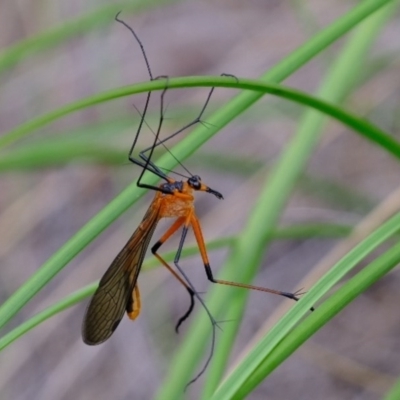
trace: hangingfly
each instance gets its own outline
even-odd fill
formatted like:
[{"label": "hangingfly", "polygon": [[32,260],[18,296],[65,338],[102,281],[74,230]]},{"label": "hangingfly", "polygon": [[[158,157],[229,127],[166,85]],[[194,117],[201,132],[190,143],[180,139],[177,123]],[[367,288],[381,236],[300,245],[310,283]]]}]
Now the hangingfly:
[{"label": "hangingfly", "polygon": [[[138,129],[129,153],[129,160],[143,169],[136,184],[140,187],[155,190],[155,196],[146,213],[141,223],[100,280],[98,288],[92,298],[86,311],[83,323],[82,334],[84,342],[90,345],[97,345],[107,340],[114,332],[126,311],[129,318],[133,320],[139,315],[141,306],[139,290],[137,281],[146,251],[157,224],[163,218],[175,218],[176,220],[160,239],[152,246],[151,251],[157,258],[187,290],[190,296],[190,305],[187,311],[179,320],[176,326],[177,332],[180,325],[190,314],[194,306],[194,299],[197,298],[209,316],[212,326],[212,340],[210,354],[203,368],[199,373],[190,383],[194,382],[204,371],[212,357],[215,343],[215,330],[217,323],[179,264],[181,253],[188,230],[192,228],[204,266],[207,277],[211,282],[277,294],[298,301],[297,293],[291,293],[250,285],[215,279],[211,269],[199,220],[196,214],[194,204],[194,192],[204,192],[212,194],[219,199],[223,199],[222,194],[204,184],[198,175],[193,175],[184,167],[188,175],[184,180],[178,181],[166,175],[151,159],[155,148],[161,145],[165,147],[165,142],[192,126],[200,122],[214,89],[210,90],[205,103],[197,118],[166,138],[161,140],[160,134],[164,118],[164,99],[168,86],[168,78],[166,78],[166,85],[161,95],[160,102],[160,117],[153,145],[139,153],[139,159],[132,156],[143,124],[152,92],[148,93]],[[182,231],[178,249],[174,260],[175,270],[156,252],[180,227]],[[141,182],[145,171],[152,172],[165,182],[157,186],[153,186]],[[146,64],[150,79],[154,79],[142,44],[134,31],[123,21],[118,18],[118,13],[116,20],[128,28],[139,44]]]}]

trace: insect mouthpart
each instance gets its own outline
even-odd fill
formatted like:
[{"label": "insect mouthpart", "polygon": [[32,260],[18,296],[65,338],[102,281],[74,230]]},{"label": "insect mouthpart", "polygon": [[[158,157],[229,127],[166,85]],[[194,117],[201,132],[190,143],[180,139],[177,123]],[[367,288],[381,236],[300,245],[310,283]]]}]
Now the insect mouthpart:
[{"label": "insect mouthpart", "polygon": [[207,193],[211,193],[217,197],[219,199],[224,199],[223,195],[220,193],[208,187],[206,190]]}]

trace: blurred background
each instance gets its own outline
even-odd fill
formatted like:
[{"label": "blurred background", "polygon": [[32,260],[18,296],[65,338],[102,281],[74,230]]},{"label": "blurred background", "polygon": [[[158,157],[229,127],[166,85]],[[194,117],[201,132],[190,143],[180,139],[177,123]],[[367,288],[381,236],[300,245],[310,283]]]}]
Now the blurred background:
[{"label": "blurred background", "polygon": [[[122,10],[121,18],[134,28],[144,44],[154,76],[207,75],[231,74],[255,79],[321,29],[358,3],[341,1],[166,1],[154,6],[150,2],[136,8],[130,3],[65,0],[3,0],[0,4],[0,57],[33,36],[28,53],[8,53],[8,63],[0,63],[0,131],[4,133],[24,122],[66,104],[111,89],[149,79],[140,50],[127,29],[114,21],[115,11]],[[0,299],[4,301],[77,231],[140,174],[138,168],[127,162],[127,153],[139,120],[133,105],[142,107],[143,95],[115,100],[68,115],[7,148],[0,158],[1,185],[0,196]],[[80,330],[87,301],[43,323],[3,351],[0,367],[0,392],[3,399],[78,399],[82,398],[151,399],[163,379],[185,331],[181,335],[174,334],[174,324],[187,307],[187,294],[163,268],[141,273],[142,315],[133,323],[124,318],[111,339],[101,346],[89,347],[82,342]],[[372,216],[380,221],[399,204],[400,167],[393,158],[337,123],[330,122],[281,219],[281,226],[316,226],[313,235],[277,239],[265,256],[256,284],[289,291],[312,286],[314,267],[330,266],[354,226],[366,227]],[[400,276],[397,269],[367,291],[310,340],[252,394],[250,399],[378,399],[392,386],[400,372],[400,319],[398,313]],[[207,241],[240,233],[270,167],[295,132],[304,108],[272,97],[266,97],[224,129],[184,163],[187,168],[225,196],[224,202],[200,193],[196,205]],[[397,13],[381,31],[346,105],[351,110],[366,117],[398,138],[400,93],[400,25]],[[151,192],[116,221],[77,257],[7,325],[5,333],[80,287],[99,279],[140,222],[152,197]],[[291,306],[290,301],[252,292],[231,364],[271,316],[276,317],[282,306]],[[196,117],[207,96],[207,89],[168,91],[165,133],[172,132]],[[344,38],[284,82],[288,85],[313,93],[345,40]],[[209,288],[199,255],[181,261],[199,292]],[[236,94],[234,90],[216,89],[209,107],[208,115]],[[146,122],[154,128],[158,121],[159,93],[154,94]],[[214,271],[225,261],[227,250],[222,249],[209,254]],[[187,398],[197,398],[201,388],[201,380],[190,388]],[[159,238],[170,222],[161,222],[152,242]],[[161,252],[175,249],[178,241],[172,240]],[[144,147],[152,137],[149,131],[138,146]],[[55,33],[44,39],[40,35],[53,29]],[[218,332],[218,341],[224,341],[223,332]],[[188,244],[195,242],[189,233]]]}]

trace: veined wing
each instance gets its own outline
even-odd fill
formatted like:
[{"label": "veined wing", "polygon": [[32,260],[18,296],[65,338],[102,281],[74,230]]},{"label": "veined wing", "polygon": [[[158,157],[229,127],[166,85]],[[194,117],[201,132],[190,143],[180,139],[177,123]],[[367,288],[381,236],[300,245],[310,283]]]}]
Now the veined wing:
[{"label": "veined wing", "polygon": [[127,307],[132,308],[133,297],[133,293],[146,251],[155,228],[159,219],[159,210],[152,208],[153,203],[149,208],[141,224],[131,237],[112,263],[100,281],[99,286],[92,298],[86,312],[83,323],[82,332],[83,341],[87,344],[92,345],[100,344],[109,338],[115,330],[119,324]]}]

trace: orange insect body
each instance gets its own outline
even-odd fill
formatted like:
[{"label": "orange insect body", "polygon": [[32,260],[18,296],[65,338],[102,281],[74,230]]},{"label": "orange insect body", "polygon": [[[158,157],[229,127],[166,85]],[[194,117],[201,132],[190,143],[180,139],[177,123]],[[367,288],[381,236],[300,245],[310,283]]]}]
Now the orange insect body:
[{"label": "orange insect body", "polygon": [[[160,218],[184,217],[193,212],[194,212],[194,203],[193,189],[189,186],[187,182],[181,182],[183,183],[181,192],[176,191],[173,195],[165,194],[161,192],[157,192],[154,198],[153,203],[158,203],[160,212]],[[164,185],[160,185],[161,188]]]},{"label": "orange insect body", "polygon": [[[85,343],[92,345],[99,344],[108,339],[119,324],[126,310],[130,319],[136,319],[140,313],[141,302],[137,280],[147,248],[156,226],[161,218],[178,218],[162,237],[152,248],[152,252],[159,260],[191,294],[193,303],[193,290],[183,278],[164,261],[155,251],[174,233],[183,225],[186,230],[192,226],[204,263],[209,264],[199,222],[195,214],[193,191],[204,191],[214,194],[217,198],[222,198],[221,194],[201,183],[200,177],[192,176],[186,181],[176,181],[171,178],[167,177],[167,183],[161,184],[154,198],[141,223],[112,263],[100,281],[99,286],[88,307],[84,321],[82,333]],[[190,306],[189,313],[194,306]]]}]

